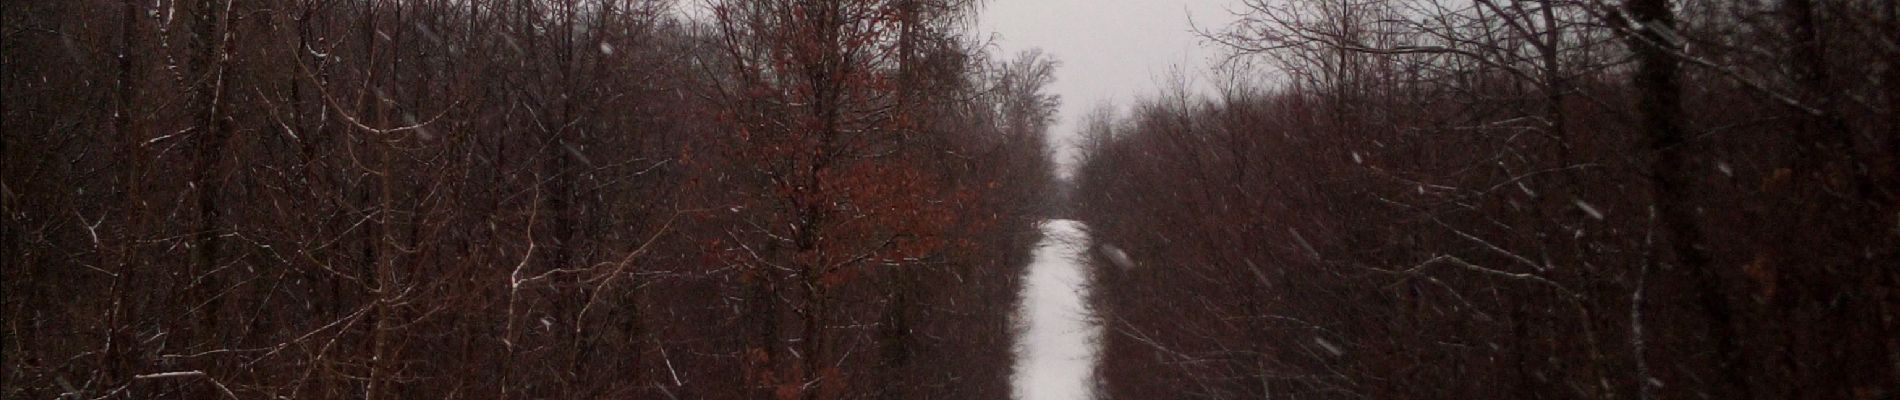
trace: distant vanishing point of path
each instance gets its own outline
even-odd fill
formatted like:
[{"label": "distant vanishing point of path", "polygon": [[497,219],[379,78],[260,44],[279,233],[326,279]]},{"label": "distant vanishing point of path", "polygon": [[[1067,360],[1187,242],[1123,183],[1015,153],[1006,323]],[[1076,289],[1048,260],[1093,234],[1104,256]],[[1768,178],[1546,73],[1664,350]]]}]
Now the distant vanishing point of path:
[{"label": "distant vanishing point of path", "polygon": [[1017,316],[1022,328],[1015,341],[1016,363],[1012,378],[1014,397],[1019,400],[1085,400],[1093,398],[1095,388],[1094,371],[1102,329],[1087,305],[1089,273],[1084,262],[1090,243],[1084,224],[1070,220],[1048,220],[1039,225],[1044,237],[1038,244],[1025,276]]}]

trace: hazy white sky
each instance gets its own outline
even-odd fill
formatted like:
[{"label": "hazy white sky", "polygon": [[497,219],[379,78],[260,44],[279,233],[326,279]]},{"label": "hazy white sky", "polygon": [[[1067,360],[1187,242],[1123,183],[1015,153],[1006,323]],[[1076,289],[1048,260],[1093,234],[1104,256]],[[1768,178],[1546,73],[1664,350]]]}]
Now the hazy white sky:
[{"label": "hazy white sky", "polygon": [[[1203,29],[1218,30],[1234,19],[1228,8],[1238,6],[1235,0],[990,0],[984,5],[977,31],[992,35],[1003,55],[1012,55],[1021,50],[1038,47],[1062,62],[1053,89],[1063,100],[1060,120],[1052,132],[1059,141],[1074,136],[1074,122],[1105,100],[1125,109],[1136,97],[1155,93],[1177,68],[1203,90],[1209,85],[1208,67],[1219,61],[1222,51],[1206,44],[1191,31],[1190,19]],[[1067,154],[1058,154],[1059,159],[1067,159]]]}]

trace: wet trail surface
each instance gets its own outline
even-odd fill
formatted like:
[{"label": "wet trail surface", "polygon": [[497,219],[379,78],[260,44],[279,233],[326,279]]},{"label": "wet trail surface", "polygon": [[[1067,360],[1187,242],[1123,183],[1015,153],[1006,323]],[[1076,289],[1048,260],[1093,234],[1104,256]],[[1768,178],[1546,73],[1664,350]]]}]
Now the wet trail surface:
[{"label": "wet trail surface", "polygon": [[1091,399],[1095,388],[1094,373],[1102,328],[1087,306],[1089,273],[1086,262],[1086,252],[1090,245],[1085,225],[1073,220],[1048,220],[1039,225],[1044,237],[1038,244],[1031,263],[1026,270],[1017,316],[1020,325],[1015,344],[1016,364],[1012,378],[1014,397],[1021,400],[1074,400]]}]

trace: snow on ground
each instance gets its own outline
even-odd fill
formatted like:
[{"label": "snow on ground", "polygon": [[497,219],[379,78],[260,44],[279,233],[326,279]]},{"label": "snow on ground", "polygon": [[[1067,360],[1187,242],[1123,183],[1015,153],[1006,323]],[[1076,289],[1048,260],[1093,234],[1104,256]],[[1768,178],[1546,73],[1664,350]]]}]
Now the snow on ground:
[{"label": "snow on ground", "polygon": [[1027,269],[1017,317],[1020,324],[1015,346],[1017,360],[1012,380],[1014,398],[1021,400],[1092,400],[1095,388],[1094,373],[1101,328],[1086,305],[1088,272],[1083,261],[1089,245],[1084,224],[1069,220],[1049,220],[1040,225],[1044,237],[1036,249],[1032,263]]}]

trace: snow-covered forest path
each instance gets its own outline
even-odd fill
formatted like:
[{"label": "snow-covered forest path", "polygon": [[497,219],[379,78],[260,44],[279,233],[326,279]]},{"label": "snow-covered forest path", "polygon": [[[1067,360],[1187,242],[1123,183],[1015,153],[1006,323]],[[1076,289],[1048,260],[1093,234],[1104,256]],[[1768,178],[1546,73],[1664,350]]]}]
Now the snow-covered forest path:
[{"label": "snow-covered forest path", "polygon": [[1093,378],[1101,328],[1087,305],[1089,273],[1086,267],[1086,251],[1090,246],[1084,224],[1071,220],[1047,220],[1040,225],[1043,236],[1027,269],[1017,317],[1022,326],[1015,343],[1016,361],[1012,382],[1015,398],[1021,400],[1085,400],[1093,397],[1095,383]]}]

